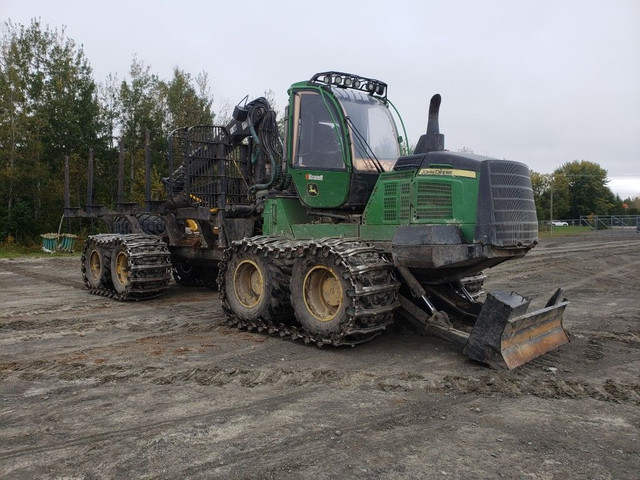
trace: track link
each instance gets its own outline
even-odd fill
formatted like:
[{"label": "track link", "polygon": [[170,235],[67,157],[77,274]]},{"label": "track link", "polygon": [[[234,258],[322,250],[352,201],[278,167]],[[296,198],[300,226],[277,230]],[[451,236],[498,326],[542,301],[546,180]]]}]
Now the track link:
[{"label": "track link", "polygon": [[[293,240],[268,236],[260,236],[234,242],[232,246],[224,251],[219,267],[218,282],[222,306],[227,316],[227,323],[232,327],[265,333],[317,345],[352,346],[369,341],[381,333],[393,320],[394,310],[399,306],[398,291],[400,285],[395,276],[392,263],[387,260],[380,249],[357,239],[338,239],[332,238],[308,240]],[[345,294],[347,320],[343,321],[337,330],[326,334],[311,333],[295,320],[291,305],[290,281],[292,268],[296,259],[313,255],[332,256],[341,268],[343,278],[348,281],[351,287]],[[238,317],[228,303],[224,286],[224,274],[230,259],[241,251],[249,251],[266,259],[270,269],[270,276],[276,283],[268,315],[249,321]]]},{"label": "track link", "polygon": [[[89,237],[85,242],[81,259],[83,280],[90,293],[107,297],[120,301],[133,300],[144,300],[156,297],[164,293],[171,278],[171,267],[170,254],[166,244],[159,236],[142,234],[101,234]],[[121,251],[125,253],[127,258],[128,282],[123,291],[117,291],[112,280],[111,261],[115,251]],[[92,285],[88,278],[87,265],[87,252],[96,248],[102,253],[102,267],[104,271],[102,277],[97,285]]]}]

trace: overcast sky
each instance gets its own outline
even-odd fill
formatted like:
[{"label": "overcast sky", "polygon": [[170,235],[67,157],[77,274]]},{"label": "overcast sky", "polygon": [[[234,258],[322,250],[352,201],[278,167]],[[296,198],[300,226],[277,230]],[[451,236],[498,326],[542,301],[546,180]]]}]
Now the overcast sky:
[{"label": "overcast sky", "polygon": [[440,124],[447,148],[454,151],[466,147],[479,154],[522,161],[538,172],[549,173],[566,162],[584,160],[598,163],[608,171],[612,189],[622,196],[640,195],[640,0],[448,0],[290,1],[284,0],[142,1],[0,0],[0,18],[27,25],[34,16],[52,27],[66,26],[66,34],[82,45],[99,83],[110,73],[125,77],[134,54],[162,78],[170,79],[175,65],[192,74],[207,71],[217,110],[223,103],[236,103],[247,94],[254,97],[273,89],[279,110],[284,110],[288,86],[321,71],[338,70],[375,78],[389,83],[388,95],[401,113],[413,145],[426,127],[428,101],[435,92],[443,95]]}]

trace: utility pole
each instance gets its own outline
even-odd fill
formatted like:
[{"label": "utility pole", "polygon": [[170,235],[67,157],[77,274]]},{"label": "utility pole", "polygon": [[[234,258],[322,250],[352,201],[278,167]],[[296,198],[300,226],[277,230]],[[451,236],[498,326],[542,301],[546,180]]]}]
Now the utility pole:
[{"label": "utility pole", "polygon": [[146,208],[150,208],[151,196],[151,163],[150,140],[150,130],[146,128],[145,133],[145,202]]},{"label": "utility pole", "polygon": [[117,203],[119,204],[124,202],[124,138],[125,137],[121,136],[119,142],[118,172],[117,183]]},{"label": "utility pole", "polygon": [[550,177],[550,235],[552,235],[553,229],[553,194],[554,178],[554,174],[552,173]]}]

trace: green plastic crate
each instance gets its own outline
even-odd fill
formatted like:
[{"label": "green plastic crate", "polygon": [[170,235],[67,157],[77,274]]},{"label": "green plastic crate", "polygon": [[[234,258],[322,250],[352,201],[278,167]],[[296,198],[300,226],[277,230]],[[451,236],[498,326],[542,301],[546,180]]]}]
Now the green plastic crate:
[{"label": "green plastic crate", "polygon": [[58,251],[62,252],[66,252],[70,253],[74,251],[73,249],[75,240],[79,236],[71,234],[63,234],[59,236],[59,242],[57,248]]},{"label": "green plastic crate", "polygon": [[45,234],[41,234],[42,240],[42,251],[46,253],[52,253],[56,252],[58,239],[58,234],[54,233],[47,233]]}]

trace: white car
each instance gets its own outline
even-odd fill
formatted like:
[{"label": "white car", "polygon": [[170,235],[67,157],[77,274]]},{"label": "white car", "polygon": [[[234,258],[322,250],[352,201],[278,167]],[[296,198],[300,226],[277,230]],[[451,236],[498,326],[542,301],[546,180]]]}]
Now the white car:
[{"label": "white car", "polygon": [[564,221],[553,221],[551,222],[553,226],[568,226],[568,222]]}]

